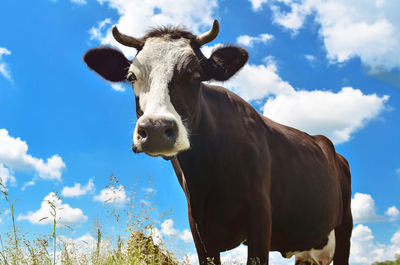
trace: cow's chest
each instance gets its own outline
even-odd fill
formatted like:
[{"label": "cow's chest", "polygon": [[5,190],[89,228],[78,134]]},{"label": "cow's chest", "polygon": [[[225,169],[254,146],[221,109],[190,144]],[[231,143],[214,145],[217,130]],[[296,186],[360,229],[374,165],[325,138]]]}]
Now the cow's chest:
[{"label": "cow's chest", "polygon": [[245,217],[247,213],[247,208],[239,196],[235,196],[231,194],[225,195],[223,191],[211,191],[203,195],[201,199],[194,198],[190,201],[192,216],[195,223],[196,221],[197,228],[203,242],[208,246],[213,246],[221,251],[228,250],[238,246],[241,243],[246,240],[246,232]]}]

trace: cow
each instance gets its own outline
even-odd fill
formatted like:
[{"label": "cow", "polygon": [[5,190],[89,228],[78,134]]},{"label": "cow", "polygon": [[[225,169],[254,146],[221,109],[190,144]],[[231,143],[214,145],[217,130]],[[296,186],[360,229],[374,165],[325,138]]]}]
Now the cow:
[{"label": "cow", "polygon": [[133,135],[132,151],[170,160],[187,200],[189,222],[200,264],[221,264],[220,253],[234,248],[243,243],[248,246],[247,264],[268,264],[269,251],[279,251],[285,259],[295,256],[296,265],[305,264],[326,265],[333,261],[335,265],[348,264],[352,228],[351,199],[351,178],[349,165],[345,158],[336,152],[333,143],[323,135],[311,135],[296,129],[275,122],[262,115],[243,99],[230,90],[205,82],[210,80],[225,81],[232,77],[247,63],[248,52],[239,46],[227,45],[216,48],[207,59],[201,51],[201,46],[214,40],[219,33],[219,22],[215,20],[210,30],[197,36],[179,27],[164,27],[151,30],[143,37],[137,38],[121,33],[115,25],[112,30],[113,36],[120,44],[137,49],[137,55],[130,61],[119,50],[109,47],[97,47],[86,52],[83,59],[87,65],[105,79],[112,82],[132,82],[136,103],[137,121]]}]

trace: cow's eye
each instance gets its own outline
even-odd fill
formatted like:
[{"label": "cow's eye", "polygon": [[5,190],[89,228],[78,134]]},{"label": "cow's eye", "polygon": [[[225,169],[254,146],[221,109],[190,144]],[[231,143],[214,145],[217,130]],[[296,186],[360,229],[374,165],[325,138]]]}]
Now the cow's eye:
[{"label": "cow's eye", "polygon": [[137,79],[134,73],[130,72],[126,75],[128,76],[126,77],[129,82],[134,83]]},{"label": "cow's eye", "polygon": [[202,75],[198,72],[194,72],[191,77],[191,78],[193,81],[197,81],[200,80],[201,76]]}]

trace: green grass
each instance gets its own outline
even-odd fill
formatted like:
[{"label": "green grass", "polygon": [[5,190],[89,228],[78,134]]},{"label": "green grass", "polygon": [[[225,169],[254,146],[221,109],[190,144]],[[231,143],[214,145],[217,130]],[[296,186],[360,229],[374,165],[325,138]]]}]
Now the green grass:
[{"label": "green grass", "polygon": [[[27,234],[22,231],[15,219],[15,208],[17,200],[12,200],[0,178],[0,189],[2,197],[8,204],[10,227],[8,232],[0,235],[0,265],[17,265],[21,264],[44,265],[53,265],[57,264],[70,265],[90,264],[94,265],[113,264],[147,265],[190,264],[186,261],[178,260],[175,254],[166,248],[163,242],[155,244],[152,235],[156,224],[165,219],[166,214],[156,217],[152,198],[154,194],[150,192],[145,194],[145,200],[150,203],[138,203],[134,189],[128,193],[130,198],[128,205],[121,207],[114,201],[105,202],[108,214],[117,229],[116,237],[104,236],[104,231],[100,222],[95,222],[92,231],[93,242],[87,242],[82,239],[80,243],[67,236],[73,232],[73,227],[59,225],[59,210],[52,200],[47,201],[50,207],[50,215],[52,219],[51,231],[45,235],[41,234],[37,235]],[[117,189],[118,181],[115,176],[110,175],[110,185],[106,187],[111,191]],[[121,214],[127,219],[127,223],[121,224]],[[119,231],[121,225],[124,229],[123,236]],[[49,218],[44,216],[41,221]]]},{"label": "green grass", "polygon": [[400,265],[400,255],[396,255],[396,260],[392,261],[374,262],[372,265]]}]

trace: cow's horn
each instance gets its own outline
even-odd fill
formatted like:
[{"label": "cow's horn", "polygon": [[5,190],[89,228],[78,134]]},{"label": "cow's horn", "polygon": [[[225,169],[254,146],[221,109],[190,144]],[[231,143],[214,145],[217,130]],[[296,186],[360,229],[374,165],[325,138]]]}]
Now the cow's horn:
[{"label": "cow's horn", "polygon": [[116,26],[115,25],[112,29],[112,33],[115,39],[120,43],[126,46],[131,47],[138,49],[142,46],[142,41],[133,37],[126,35],[120,32]]},{"label": "cow's horn", "polygon": [[211,30],[198,36],[197,37],[196,39],[197,41],[200,45],[201,46],[210,42],[214,40],[217,36],[219,32],[219,22],[216,20],[214,20]]}]

